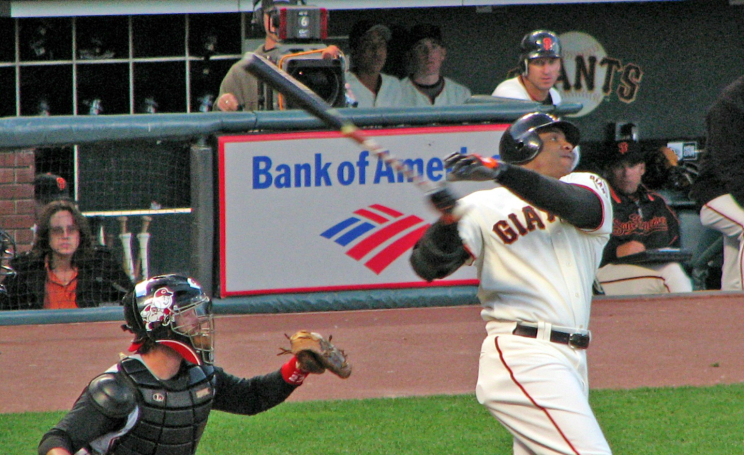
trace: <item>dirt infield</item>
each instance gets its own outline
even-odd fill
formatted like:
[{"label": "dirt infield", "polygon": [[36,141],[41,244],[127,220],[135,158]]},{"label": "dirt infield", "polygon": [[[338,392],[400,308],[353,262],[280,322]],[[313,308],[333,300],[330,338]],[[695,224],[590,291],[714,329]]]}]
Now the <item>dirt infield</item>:
[{"label": "dirt infield", "polygon": [[[276,356],[280,346],[288,346],[284,335],[304,328],[332,335],[335,343],[348,352],[355,371],[349,379],[341,380],[329,374],[312,377],[290,397],[291,401],[472,393],[476,379],[479,348],[486,331],[477,306],[306,313],[223,316],[217,319],[217,363],[233,374],[244,376],[261,374],[280,367],[285,358]],[[592,319],[593,341],[589,350],[590,380],[593,388],[626,388],[736,383],[744,381],[744,331],[738,330],[738,322],[744,320],[744,293],[705,292],[679,296],[632,299],[595,299]],[[117,361],[117,353],[126,350],[130,336],[119,329],[120,323],[100,322],[96,323],[0,327],[0,413],[67,409],[90,379]]]}]

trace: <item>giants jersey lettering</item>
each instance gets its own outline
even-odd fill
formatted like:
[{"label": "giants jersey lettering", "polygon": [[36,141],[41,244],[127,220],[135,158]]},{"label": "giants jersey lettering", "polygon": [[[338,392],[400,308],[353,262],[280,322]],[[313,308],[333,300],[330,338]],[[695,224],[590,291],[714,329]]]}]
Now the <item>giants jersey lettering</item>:
[{"label": "giants jersey lettering", "polygon": [[588,329],[593,281],[606,243],[612,230],[612,207],[607,183],[597,175],[588,173],[573,173],[561,178],[564,182],[589,188],[600,198],[603,208],[603,221],[596,230],[582,230],[522,200],[506,188],[500,186],[490,190],[476,192],[463,198],[463,204],[471,208],[460,221],[458,228],[464,243],[473,256],[480,281],[479,296],[484,308],[481,314],[485,320],[502,320],[545,321],[558,325]]}]

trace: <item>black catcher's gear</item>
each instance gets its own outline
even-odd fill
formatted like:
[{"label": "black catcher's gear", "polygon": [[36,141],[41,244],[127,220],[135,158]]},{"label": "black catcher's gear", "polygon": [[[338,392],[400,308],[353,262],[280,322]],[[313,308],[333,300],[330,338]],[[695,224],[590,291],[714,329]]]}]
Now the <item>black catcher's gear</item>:
[{"label": "black catcher's gear", "polygon": [[215,391],[214,367],[189,365],[189,374],[174,382],[169,382],[164,388],[164,383],[156,379],[143,363],[138,360],[129,358],[120,363],[120,368],[133,385],[139,392],[139,411],[138,418],[133,428],[117,442],[116,453],[139,455],[174,453],[194,453],[205,428],[212,407]]},{"label": "black catcher's gear", "polygon": [[501,139],[499,148],[500,160],[508,163],[517,164],[527,163],[536,157],[542,149],[542,141],[539,136],[540,131],[550,128],[558,128],[564,133],[568,142],[575,146],[579,144],[580,136],[579,129],[572,123],[558,119],[548,114],[536,112],[522,116],[505,131]]},{"label": "black catcher's gear", "polygon": [[212,303],[210,298],[204,294],[199,284],[191,278],[178,275],[164,275],[151,278],[136,285],[134,290],[124,297],[123,303],[127,329],[135,333],[134,346],[141,345],[148,340],[168,346],[176,350],[187,360],[196,364],[212,364],[214,359],[213,350],[213,334]]},{"label": "black catcher's gear", "polygon": [[520,53],[519,62],[522,73],[526,75],[528,70],[529,60],[540,58],[561,58],[562,54],[560,41],[555,33],[547,30],[536,30],[525,35],[520,45]]}]

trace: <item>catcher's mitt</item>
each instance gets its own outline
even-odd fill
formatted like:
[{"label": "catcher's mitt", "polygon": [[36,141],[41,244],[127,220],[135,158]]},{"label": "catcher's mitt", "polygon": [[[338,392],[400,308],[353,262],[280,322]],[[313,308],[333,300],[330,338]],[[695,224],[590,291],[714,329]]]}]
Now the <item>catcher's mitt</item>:
[{"label": "catcher's mitt", "polygon": [[293,354],[296,356],[300,369],[311,373],[322,374],[326,369],[344,379],[349,377],[351,373],[351,365],[348,364],[344,351],[337,348],[330,342],[331,336],[327,339],[318,333],[302,330],[291,336],[285,335],[290,341],[290,349],[282,348],[280,354]]}]

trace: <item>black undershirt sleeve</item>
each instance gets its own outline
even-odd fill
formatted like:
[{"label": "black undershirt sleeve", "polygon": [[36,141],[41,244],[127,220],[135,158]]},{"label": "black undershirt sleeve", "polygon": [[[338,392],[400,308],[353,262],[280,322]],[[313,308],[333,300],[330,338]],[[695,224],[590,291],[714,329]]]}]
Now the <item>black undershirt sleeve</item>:
[{"label": "black undershirt sleeve", "polygon": [[552,213],[580,229],[595,229],[601,225],[603,217],[603,210],[602,203],[598,196],[588,188],[563,182],[514,165],[507,165],[496,180],[521,198],[540,209]]}]

